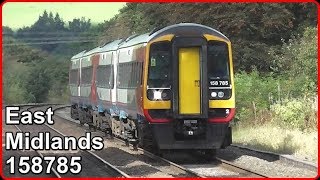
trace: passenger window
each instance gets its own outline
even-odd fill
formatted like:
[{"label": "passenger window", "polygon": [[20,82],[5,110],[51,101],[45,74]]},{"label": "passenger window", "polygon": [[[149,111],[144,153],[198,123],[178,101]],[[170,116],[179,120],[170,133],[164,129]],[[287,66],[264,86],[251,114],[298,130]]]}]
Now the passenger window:
[{"label": "passenger window", "polygon": [[78,84],[79,76],[79,72],[78,74],[79,69],[74,69],[70,70],[70,72],[69,76],[70,76],[69,80],[69,84],[76,85]]},{"label": "passenger window", "polygon": [[82,69],[81,82],[82,85],[91,85],[92,77],[92,66],[88,67],[86,67]]},{"label": "passenger window", "polygon": [[102,87],[110,89],[113,87],[113,69],[112,65],[100,65],[102,66],[98,66],[97,71],[97,85],[98,87]]},{"label": "passenger window", "polygon": [[128,62],[119,64],[118,69],[118,81],[119,83],[117,87],[120,88],[126,89],[131,88],[136,88],[139,83],[140,85],[142,73],[142,64],[141,62],[133,61],[132,62]]}]

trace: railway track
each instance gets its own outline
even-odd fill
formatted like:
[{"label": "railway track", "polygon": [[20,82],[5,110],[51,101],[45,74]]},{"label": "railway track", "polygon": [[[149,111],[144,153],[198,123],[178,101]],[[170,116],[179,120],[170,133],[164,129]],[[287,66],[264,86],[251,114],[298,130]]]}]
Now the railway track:
[{"label": "railway track", "polygon": [[[179,165],[179,163],[176,163],[164,158],[158,156],[141,148],[137,148],[139,154],[139,151],[141,155],[146,156],[158,162],[162,162],[166,164],[172,168],[174,168],[182,172],[186,172],[184,174],[189,174],[190,175],[184,177],[208,177],[199,172],[197,172],[197,169],[201,169],[206,168],[208,172],[209,171],[216,172],[214,171],[226,170],[229,175],[222,175],[218,173],[216,174],[210,173],[212,174],[208,176],[210,177],[217,177],[221,176],[226,177],[232,176],[230,177],[267,177],[266,175],[255,172],[249,169],[244,168],[224,159],[216,158],[213,163],[209,163],[199,164],[196,163],[192,165]],[[56,114],[60,118],[64,120],[66,120],[73,123],[79,124],[79,122],[70,118],[62,117]],[[128,147],[123,147],[119,144],[118,143],[117,147],[126,151],[128,151]],[[118,138],[114,138],[117,142],[121,142],[122,144],[126,144],[123,140]],[[133,153],[132,149],[130,153]],[[180,176],[183,175],[182,173]],[[163,166],[163,164],[160,165]],[[159,167],[156,168],[159,169]],[[197,168],[192,168],[195,167]],[[230,174],[231,171],[231,176]]]},{"label": "railway track", "polygon": [[259,177],[268,178],[268,176],[254,171],[240,166],[233,163],[229,161],[221,159],[222,158],[220,158],[215,157],[217,158],[215,159],[221,163],[221,166],[225,167],[227,169],[234,170],[234,171],[239,173],[239,175],[243,175],[247,177]]},{"label": "railway track", "polygon": [[306,161],[296,159],[291,156],[287,155],[283,155],[270,152],[264,151],[259,150],[235,144],[230,145],[230,147],[235,151],[242,151],[246,154],[261,158],[262,159],[275,161],[277,160],[284,163],[300,168],[304,168],[314,170],[312,171],[317,171],[318,169],[317,165],[313,163]]},{"label": "railway track", "polygon": [[[56,170],[54,167],[49,168],[51,169],[51,171],[55,178],[56,177],[57,178],[61,178],[61,176]],[[34,151],[42,158],[45,156],[39,151]],[[23,132],[17,125],[13,125],[17,128],[18,132]]]},{"label": "railway track", "polygon": [[[121,139],[115,138],[112,140],[107,140],[109,147],[102,151],[96,151],[95,153],[100,157],[109,161],[114,165],[129,175],[133,177],[204,177],[190,170],[179,165],[164,159],[140,148],[138,148],[138,151],[134,151],[130,150],[127,146],[123,146],[124,144]],[[64,122],[70,122],[74,127],[75,123],[78,127],[80,123],[78,121],[59,116],[56,112],[55,116],[62,120]],[[101,131],[101,135],[105,135]],[[82,129],[83,132],[83,126]]]},{"label": "railway track", "polygon": [[[21,151],[4,151],[3,154],[3,160],[4,162],[7,158],[8,157],[14,157],[16,158],[20,156],[26,156],[33,157],[38,156],[43,157],[43,155],[40,151],[36,151],[26,150],[25,149]],[[51,172],[52,173],[48,174],[42,172],[38,174],[32,174],[33,177],[51,177],[60,178],[61,176],[57,173],[55,169],[51,168]],[[2,130],[3,132],[5,127],[9,132],[24,132],[16,125],[6,125],[3,118],[2,126]],[[20,107],[20,112],[29,108],[37,106],[34,104],[25,104],[23,105],[19,105]],[[27,174],[23,174],[19,173],[18,169],[15,166],[15,172],[17,172],[17,174],[15,174],[15,177],[25,177],[29,175]],[[13,175],[11,174],[9,174],[9,167],[8,169],[5,165],[3,168],[4,175],[5,173],[6,177],[9,177]],[[4,142],[5,142],[4,137],[4,135],[2,135],[3,140],[1,141]],[[46,168],[47,164],[43,164],[43,167]],[[2,144],[2,148],[5,148],[5,144]],[[16,164],[19,163],[16,159],[15,162]],[[17,119],[21,117],[16,117],[18,118],[14,118],[12,119]],[[3,106],[3,108],[4,110],[6,106]],[[5,162],[2,163],[5,164]]]},{"label": "railway track", "polygon": [[[57,172],[56,168],[57,164],[55,163],[51,168],[51,173],[50,175],[42,173],[40,175],[42,178],[42,175],[51,177],[55,177],[59,178],[64,177],[129,177],[128,175],[112,165],[103,159],[94,154],[93,152],[89,151],[75,150],[77,151],[43,151],[27,152],[34,154],[31,156],[35,156],[35,154],[41,157],[46,156],[50,156],[59,157],[64,156],[68,158],[72,156],[81,156],[82,169],[80,173],[75,175],[68,172],[63,174]],[[34,136],[40,132],[51,132],[51,136],[66,136],[59,131],[48,124],[40,125],[15,125],[18,132],[30,132],[30,137]],[[51,105],[29,106],[29,105],[22,108],[21,107],[21,111],[25,109],[30,111],[31,110],[41,109],[49,106],[52,107]],[[15,177],[20,176],[20,175],[15,174]],[[21,176],[29,176],[25,175],[21,174]],[[59,106],[55,108],[62,108],[60,107]],[[58,105],[53,105],[54,107]],[[34,174],[30,175],[33,176]]]},{"label": "railway track", "polygon": [[[161,163],[167,164],[170,168],[176,169],[176,171],[181,171],[181,173],[188,175],[185,177],[199,177],[203,178],[206,176],[203,176],[191,170],[171,161],[154,154],[148,151],[138,147],[139,148],[133,147],[130,143],[129,147],[133,148],[130,150],[133,151],[138,151],[141,155],[146,156],[151,159]],[[114,139],[118,142],[122,144],[125,144],[126,142],[120,138],[114,137]],[[126,147],[122,147],[122,149],[124,149],[128,150],[128,146],[126,145]],[[120,145],[119,143],[118,145]]]},{"label": "railway track", "polygon": [[[145,155],[151,158],[155,158],[168,163],[171,165],[192,173],[195,174],[200,177],[215,177],[219,176],[226,177],[260,177],[265,178],[269,177],[265,175],[246,168],[239,166],[229,161],[216,157],[214,158],[213,162],[207,163],[195,163],[192,165],[179,165],[179,163],[176,163],[167,159],[160,157],[152,153],[141,148],[136,149],[141,152]],[[202,171],[197,170],[199,169],[206,169],[206,171],[210,172],[211,175],[203,175]],[[225,174],[221,173],[216,173],[216,172],[222,170],[226,170],[230,172],[225,172]],[[126,142],[121,139],[117,138],[114,138],[119,142],[125,143]],[[130,146],[133,148],[132,144]],[[191,158],[193,157],[189,157],[187,158]],[[197,162],[197,160],[194,161]]]},{"label": "railway track", "polygon": [[223,159],[215,157],[211,162],[203,162],[203,160],[194,160],[195,163],[190,163],[190,159],[194,158],[195,157],[190,157],[189,161],[183,162],[178,163],[181,164],[185,167],[190,169],[204,176],[209,177],[251,177],[268,178],[268,176],[254,171],[235,164],[229,161],[227,161]]}]

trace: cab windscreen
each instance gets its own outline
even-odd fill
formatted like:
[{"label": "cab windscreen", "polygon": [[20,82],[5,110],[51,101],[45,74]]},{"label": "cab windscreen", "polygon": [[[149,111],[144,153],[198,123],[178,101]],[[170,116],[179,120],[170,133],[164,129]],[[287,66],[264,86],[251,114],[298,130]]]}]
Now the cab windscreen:
[{"label": "cab windscreen", "polygon": [[149,60],[148,75],[147,92],[147,96],[149,100],[169,100],[171,95],[171,61],[172,58],[171,53],[172,47],[170,42],[159,42],[151,45],[150,50]]},{"label": "cab windscreen", "polygon": [[208,55],[208,70],[209,90],[210,94],[209,95],[210,99],[229,99],[231,96],[231,84],[229,72],[229,59],[228,46],[225,42],[210,41],[208,44],[208,51],[207,49]]}]

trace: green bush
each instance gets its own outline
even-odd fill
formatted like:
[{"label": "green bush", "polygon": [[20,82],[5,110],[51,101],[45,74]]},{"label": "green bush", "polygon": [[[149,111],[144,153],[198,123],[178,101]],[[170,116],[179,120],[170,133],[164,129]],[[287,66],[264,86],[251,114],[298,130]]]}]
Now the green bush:
[{"label": "green bush", "polygon": [[278,77],[276,78],[269,76],[264,77],[259,75],[257,71],[254,71],[249,74],[243,72],[235,75],[236,95],[236,108],[237,106],[236,120],[245,125],[253,125],[262,124],[268,122],[272,122],[280,126],[287,126],[293,128],[301,128],[299,129],[314,128],[317,126],[316,122],[315,105],[316,101],[314,99],[315,94],[312,96],[305,96],[303,87],[304,83],[300,80],[306,77],[290,78],[286,79]]},{"label": "green bush", "polygon": [[235,74],[236,103],[237,111],[236,120],[240,120],[242,124],[252,125],[253,124],[261,124],[269,121],[294,128],[298,128],[303,129],[311,127],[316,127],[316,123],[315,109],[310,107],[315,103],[310,100],[316,96],[317,88],[317,28],[307,27],[301,37],[294,37],[286,43],[285,41],[280,49],[271,49],[270,53],[274,60],[272,68],[273,72],[269,73],[259,74],[257,70],[254,70],[250,73],[242,72]]},{"label": "green bush", "polygon": [[316,93],[317,83],[317,37],[317,28],[307,27],[303,33],[302,37],[292,37],[288,42],[284,42],[280,49],[271,49],[269,54],[272,54],[274,60],[273,65],[271,68],[278,74],[289,79],[292,83],[290,87],[291,92],[295,96],[300,96],[298,95],[307,96],[313,95]]},{"label": "green bush", "polygon": [[294,128],[298,128],[302,130],[306,129],[312,127],[310,128],[316,129],[317,127],[317,121],[316,110],[314,106],[315,101],[311,99],[289,99],[291,100],[286,99],[280,104],[281,103],[272,104],[271,109],[274,114],[272,121],[277,124],[288,127]]},{"label": "green bush", "polygon": [[294,79],[290,79],[274,78],[270,76],[265,77],[259,76],[258,71],[254,71],[249,74],[243,72],[235,75],[236,93],[236,105],[237,109],[236,118],[241,124],[252,125],[262,124],[268,122],[272,122],[280,126],[287,126],[293,128],[305,129],[308,128],[317,128],[317,123],[316,110],[315,108],[316,102],[312,96],[306,96],[303,92],[303,87],[304,83],[299,81],[305,77],[298,77]]},{"label": "green bush", "polygon": [[10,104],[17,104],[26,103],[28,98],[30,98],[29,94],[27,92],[24,87],[25,73],[28,72],[24,69],[18,69],[21,70],[14,73],[10,73],[6,71],[5,71],[4,75],[3,84],[3,95],[4,103],[9,105]]},{"label": "green bush", "polygon": [[235,75],[236,104],[237,109],[236,118],[243,123],[250,124],[254,123],[254,124],[258,123],[262,121],[267,121],[266,117],[262,114],[265,114],[265,110],[269,109],[270,105],[274,98],[272,97],[277,97],[278,95],[277,85],[279,81],[270,76],[265,77],[261,77],[258,72],[255,70],[249,74],[244,72],[239,73]]}]

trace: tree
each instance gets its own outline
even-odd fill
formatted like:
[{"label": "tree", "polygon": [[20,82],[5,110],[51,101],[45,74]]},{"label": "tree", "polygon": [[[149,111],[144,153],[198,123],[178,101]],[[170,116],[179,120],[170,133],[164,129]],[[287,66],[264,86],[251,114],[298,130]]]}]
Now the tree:
[{"label": "tree", "polygon": [[160,28],[174,24],[188,22],[203,24],[213,28],[225,34],[232,42],[234,49],[234,59],[236,71],[244,70],[247,71],[252,71],[255,66],[259,72],[269,73],[272,62],[272,58],[268,53],[271,47],[277,47],[282,45],[281,39],[289,40],[293,32],[297,34],[300,32],[299,24],[316,25],[316,15],[317,9],[315,3],[218,3],[127,3],[127,5],[121,9],[119,14],[112,19],[105,22],[105,36],[100,42],[126,37],[135,33],[144,33],[149,32],[155,28]]},{"label": "tree", "polygon": [[44,72],[43,69],[39,67],[35,67],[30,73],[27,78],[25,87],[27,92],[28,92],[30,98],[27,100],[30,102],[40,103],[41,102],[46,102],[48,94],[50,87],[50,80],[45,70]]},{"label": "tree", "polygon": [[296,94],[302,94],[306,95],[315,93],[317,88],[317,48],[317,28],[308,27],[305,30],[302,37],[292,37],[288,42],[284,42],[284,43],[280,49],[281,50],[273,49],[269,52],[273,57],[274,61],[272,62],[274,63],[272,67],[274,71],[289,78],[294,82],[292,86]]},{"label": "tree", "polygon": [[58,13],[57,12],[54,19],[55,29],[58,31],[64,31],[67,29],[65,29],[63,20],[61,19]]},{"label": "tree", "polygon": [[2,32],[3,36],[11,36],[11,38],[14,34],[14,32],[10,27],[6,26],[2,26]]},{"label": "tree", "polygon": [[91,25],[90,19],[86,20],[87,19],[83,17],[80,19],[81,18],[76,18],[71,21],[69,21],[69,30],[72,32],[83,32],[89,30]]}]

